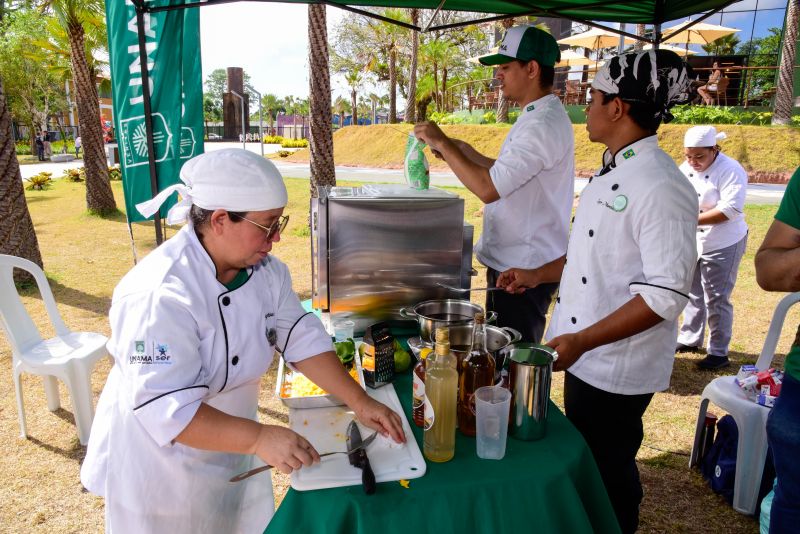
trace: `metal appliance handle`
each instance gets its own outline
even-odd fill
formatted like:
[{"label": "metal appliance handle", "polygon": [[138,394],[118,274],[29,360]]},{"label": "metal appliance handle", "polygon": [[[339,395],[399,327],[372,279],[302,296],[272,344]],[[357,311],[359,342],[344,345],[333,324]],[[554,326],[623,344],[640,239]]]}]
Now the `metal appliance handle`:
[{"label": "metal appliance handle", "polygon": [[418,317],[418,316],[414,311],[410,311],[406,308],[402,308],[399,310],[399,314],[404,318],[409,319],[414,319]]},{"label": "metal appliance handle", "polygon": [[507,333],[511,336],[511,340],[509,344],[514,343],[521,340],[522,338],[522,334],[518,331],[510,327],[501,327],[501,330],[505,331]]},{"label": "metal appliance handle", "polygon": [[491,324],[495,322],[497,318],[497,314],[495,311],[489,310],[491,311],[486,312],[486,318],[485,316],[486,323]]}]

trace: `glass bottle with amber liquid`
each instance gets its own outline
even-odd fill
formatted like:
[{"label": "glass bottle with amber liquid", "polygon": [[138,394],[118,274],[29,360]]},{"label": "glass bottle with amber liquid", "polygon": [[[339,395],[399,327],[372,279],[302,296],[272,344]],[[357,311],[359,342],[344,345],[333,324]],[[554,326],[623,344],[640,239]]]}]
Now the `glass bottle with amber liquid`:
[{"label": "glass bottle with amber liquid", "polygon": [[472,344],[469,352],[462,363],[458,393],[458,428],[461,433],[468,436],[476,436],[476,410],[474,396],[476,390],[481,387],[494,385],[495,361],[493,356],[487,351],[485,315],[477,312],[474,319],[474,326]]},{"label": "glass bottle with amber liquid", "polygon": [[434,357],[426,362],[424,416],[425,422],[423,440],[423,453],[428,460],[436,462],[445,462],[450,460],[454,457],[455,441],[456,414],[458,375],[456,370],[457,358],[450,352],[449,333],[448,328],[437,328],[435,335],[435,342]]}]

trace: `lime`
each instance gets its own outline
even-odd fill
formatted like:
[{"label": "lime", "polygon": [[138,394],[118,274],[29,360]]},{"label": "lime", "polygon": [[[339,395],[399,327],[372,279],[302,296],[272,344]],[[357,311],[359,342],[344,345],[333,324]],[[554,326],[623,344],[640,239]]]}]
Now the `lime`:
[{"label": "lime", "polygon": [[399,350],[394,352],[394,368],[397,373],[406,371],[410,367],[411,361],[411,355],[407,351],[403,350]]}]

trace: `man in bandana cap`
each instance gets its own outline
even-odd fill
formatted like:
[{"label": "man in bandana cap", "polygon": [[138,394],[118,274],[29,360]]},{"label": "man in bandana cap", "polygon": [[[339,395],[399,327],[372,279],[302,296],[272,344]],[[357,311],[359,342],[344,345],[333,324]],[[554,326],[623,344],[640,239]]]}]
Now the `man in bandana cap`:
[{"label": "man in bandana cap", "polygon": [[678,316],[687,303],[696,257],[695,236],[698,208],[696,192],[670,157],[658,147],[656,132],[660,123],[670,121],[669,107],[688,98],[689,75],[683,62],[672,52],[657,50],[615,56],[597,75],[590,91],[591,100],[586,109],[589,138],[606,146],[602,166],[582,192],[570,236],[567,255],[560,260],[562,270],[534,273],[516,268],[502,274],[497,284],[513,292],[538,280],[560,281],[559,295],[547,334],[548,344],[559,353],[553,369],[566,371],[564,398],[566,414],[584,436],[592,450],[623,532],[634,532],[638,525],[638,510],[643,494],[635,459],[643,437],[642,417],[655,392],[668,388],[672,368]]},{"label": "man in bandana cap", "polygon": [[[479,58],[481,64],[497,66],[496,77],[501,81],[505,97],[520,104],[520,116],[510,130],[496,160],[482,155],[465,142],[447,137],[434,123],[417,124],[413,133],[445,160],[462,183],[486,204],[483,215],[483,230],[476,248],[476,258],[487,267],[487,285],[494,286],[500,272],[516,266],[534,269],[551,263],[565,254],[574,194],[574,135],[571,123],[559,99],[552,92],[555,64],[561,55],[558,46],[551,34],[533,26],[523,25],[509,28],[495,53]],[[486,293],[486,308],[498,314],[497,324],[517,329],[526,341],[539,342],[544,331],[546,316],[557,284],[542,283],[520,294]]]},{"label": "man in bandana cap", "polygon": [[305,438],[284,427],[257,423],[258,399],[262,375],[269,369],[276,351],[290,364],[349,405],[361,422],[399,441],[404,440],[400,417],[387,407],[371,399],[345,371],[334,352],[331,339],[316,316],[305,313],[292,288],[288,268],[270,254],[289,218],[283,214],[288,199],[281,175],[270,161],[242,149],[226,149],[198,156],[185,164],[180,176],[183,183],[169,187],[152,200],[136,206],[148,218],[176,190],[183,198],[167,214],[170,225],[188,220],[187,225],[128,272],[115,289],[110,312],[111,338],[107,346],[115,361],[99,402],[80,479],[89,491],[105,497],[107,531],[117,533],[176,532],[262,532],[271,517],[273,499],[270,475],[262,474],[233,485],[228,479],[264,462],[286,473],[319,461],[319,454]]}]

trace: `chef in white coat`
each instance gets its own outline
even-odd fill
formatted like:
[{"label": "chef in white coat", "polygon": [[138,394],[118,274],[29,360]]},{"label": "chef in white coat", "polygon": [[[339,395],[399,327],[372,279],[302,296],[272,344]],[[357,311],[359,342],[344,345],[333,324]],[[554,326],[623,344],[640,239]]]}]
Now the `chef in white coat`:
[{"label": "chef in white coat", "polygon": [[319,462],[319,455],[306,439],[285,427],[257,423],[259,385],[276,352],[319,385],[345,401],[363,423],[399,441],[404,440],[400,417],[387,407],[371,399],[344,370],[334,352],[331,340],[317,317],[304,311],[292,288],[288,267],[269,253],[286,225],[287,192],[280,174],[270,161],[241,149],[227,149],[198,156],[183,165],[180,184],[169,187],[154,199],[136,207],[150,217],[173,192],[178,191],[183,199],[168,212],[168,224],[189,221],[176,235],[148,255],[123,278],[114,291],[110,316],[112,334],[107,347],[116,360],[100,398],[80,479],[88,490],[105,498],[107,533],[252,533],[264,530],[274,510],[271,477],[264,473],[232,485],[229,478],[264,462],[286,473]]},{"label": "chef in white coat", "polygon": [[730,299],[737,278],[738,268],[746,248],[748,231],[743,212],[745,203],[748,179],[747,173],[738,162],[721,152],[718,142],[727,138],[724,132],[718,133],[713,126],[695,126],[687,130],[684,140],[685,161],[679,168],[696,189],[699,205],[698,227],[696,237],[699,257],[695,269],[692,287],[679,332],[676,352],[696,352],[703,345],[706,321],[709,327],[709,337],[706,357],[696,364],[702,369],[719,369],[729,365],[728,350],[733,328],[733,306]]},{"label": "chef in white coat", "polygon": [[511,292],[540,283],[560,280],[559,293],[547,333],[548,344],[559,352],[553,370],[565,370],[564,401],[565,413],[586,439],[599,469],[623,534],[636,532],[643,493],[635,458],[643,438],[642,418],[655,392],[669,387],[678,317],[686,303],[696,256],[697,197],[694,190],[669,155],[658,147],[658,125],[671,119],[670,106],[688,99],[689,75],[685,65],[675,53],[661,49],[613,57],[598,73],[591,87],[591,100],[586,110],[589,139],[606,145],[602,167],[583,189],[570,234],[567,253],[557,269],[551,265],[534,271],[515,269],[504,272],[497,283]]}]

